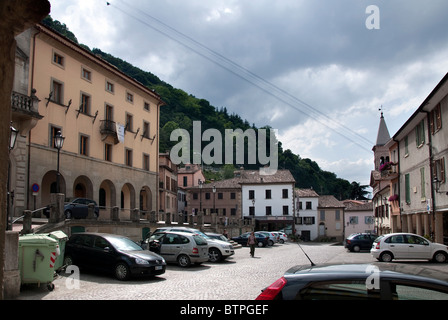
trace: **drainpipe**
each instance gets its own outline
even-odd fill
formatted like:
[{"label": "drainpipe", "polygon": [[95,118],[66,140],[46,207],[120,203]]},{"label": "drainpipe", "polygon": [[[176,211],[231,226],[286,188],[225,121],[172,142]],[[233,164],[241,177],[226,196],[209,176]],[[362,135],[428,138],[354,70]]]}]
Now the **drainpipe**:
[{"label": "drainpipe", "polygon": [[161,106],[165,104],[162,102],[158,102],[157,105],[157,120],[156,118],[157,124],[157,139],[156,144],[157,142],[156,148],[157,152],[156,153],[156,191],[155,212],[155,216],[158,217],[159,207],[159,180],[160,176],[159,167],[159,151],[160,153],[159,147],[160,127],[160,119],[159,121],[160,116],[159,114]]},{"label": "drainpipe", "polygon": [[399,206],[399,210],[400,228],[402,232],[403,230],[402,216],[401,199],[401,185],[400,181],[401,181],[400,162],[400,142],[397,140],[393,139],[393,141],[397,143],[398,161],[398,183],[397,181],[398,188],[398,192],[399,198],[398,196]]},{"label": "drainpipe", "polygon": [[430,233],[432,233],[433,233],[433,236],[430,234],[431,239],[434,243],[435,242],[436,236],[436,230],[435,217],[436,211],[435,206],[436,208],[436,202],[435,198],[436,194],[433,183],[432,184],[432,179],[434,175],[434,164],[433,160],[432,143],[432,136],[430,130],[430,118],[429,116],[430,112],[422,110],[421,112],[426,113],[428,132],[428,146],[429,156],[430,178],[430,183],[432,202],[432,232],[431,231],[431,225],[430,228]]}]

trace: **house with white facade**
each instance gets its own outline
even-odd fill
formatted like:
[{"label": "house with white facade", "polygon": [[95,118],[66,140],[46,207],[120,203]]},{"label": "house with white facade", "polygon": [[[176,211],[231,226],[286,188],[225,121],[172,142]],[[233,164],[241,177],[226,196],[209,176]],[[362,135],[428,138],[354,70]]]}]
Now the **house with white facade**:
[{"label": "house with white facade", "polygon": [[296,199],[296,208],[295,231],[296,233],[302,240],[309,241],[316,239],[318,236],[318,226],[317,222],[318,218],[318,213],[317,209],[319,200],[319,196],[315,190],[311,189],[295,189]]},{"label": "house with white facade", "polygon": [[448,189],[446,181],[446,160],[448,155],[448,96],[448,73],[445,76],[422,103],[414,113],[392,138],[398,143],[399,173],[399,201],[401,216],[401,226],[403,232],[411,232],[426,236],[439,243],[445,242],[448,234]]},{"label": "house with white facade", "polygon": [[235,172],[235,177],[240,177],[241,193],[241,203],[243,219],[255,219],[255,230],[278,230],[286,227],[290,227],[294,224],[295,208],[294,190],[295,180],[289,170],[278,170],[274,175],[262,175],[257,171],[241,170]]}]

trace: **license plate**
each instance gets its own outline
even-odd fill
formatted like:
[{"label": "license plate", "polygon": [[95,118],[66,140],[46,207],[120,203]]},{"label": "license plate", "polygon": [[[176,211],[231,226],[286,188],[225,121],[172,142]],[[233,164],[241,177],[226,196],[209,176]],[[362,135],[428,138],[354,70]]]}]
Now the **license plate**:
[{"label": "license plate", "polygon": [[162,270],[163,268],[163,266],[155,266],[155,270]]}]

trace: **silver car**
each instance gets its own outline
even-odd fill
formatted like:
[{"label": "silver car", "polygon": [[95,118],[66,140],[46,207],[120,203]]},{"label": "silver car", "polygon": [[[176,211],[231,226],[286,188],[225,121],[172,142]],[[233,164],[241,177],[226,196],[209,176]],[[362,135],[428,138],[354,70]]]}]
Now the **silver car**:
[{"label": "silver car", "polygon": [[448,258],[448,247],[445,245],[431,242],[423,237],[415,234],[407,233],[393,233],[391,234],[381,235],[375,240],[371,249],[371,255],[380,261],[385,262],[390,262],[394,259],[423,259],[432,260],[436,262],[443,263],[447,262]]},{"label": "silver car", "polygon": [[267,237],[268,239],[268,244],[269,246],[273,246],[278,240],[277,236],[272,232],[266,231],[256,231],[255,233],[261,234]]},{"label": "silver car", "polygon": [[200,264],[209,260],[208,250],[208,243],[204,238],[198,235],[190,233],[165,231],[167,232],[154,233],[149,239],[149,250],[155,252],[163,257],[167,262],[176,263],[182,267],[187,267],[193,264]]},{"label": "silver car", "polygon": [[209,262],[217,262],[222,261],[235,254],[232,244],[227,241],[217,240],[219,239],[214,239],[208,236],[199,230],[197,229],[186,227],[165,227],[156,229],[154,233],[164,231],[168,231],[185,232],[195,234],[201,236],[207,240],[209,247]]}]

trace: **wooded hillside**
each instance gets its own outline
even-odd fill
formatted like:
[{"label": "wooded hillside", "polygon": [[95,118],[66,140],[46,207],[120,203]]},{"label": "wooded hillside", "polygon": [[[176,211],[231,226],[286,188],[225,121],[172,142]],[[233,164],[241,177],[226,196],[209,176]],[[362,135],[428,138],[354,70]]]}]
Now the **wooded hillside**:
[{"label": "wooded hillside", "polygon": [[[170,135],[173,130],[179,128],[186,129],[192,135],[193,121],[201,121],[202,130],[213,128],[218,130],[224,135],[224,129],[240,129],[244,131],[251,128],[257,129],[254,125],[243,119],[237,113],[229,113],[225,107],[216,108],[208,101],[194,96],[163,81],[149,71],[144,71],[121,59],[104,52],[97,48],[91,49],[79,43],[74,34],[70,32],[66,25],[54,20],[49,15],[43,23],[115,66],[120,70],[143,84],[158,93],[167,105],[161,108],[160,121],[160,141],[159,148],[160,152],[165,152],[177,143],[170,141]],[[289,169],[296,180],[296,186],[300,188],[312,188],[322,195],[333,195],[338,199],[363,199],[367,193],[365,187],[356,182],[351,183],[345,179],[339,178],[334,173],[322,170],[316,162],[310,159],[304,159],[289,150],[283,150],[281,142],[279,142],[278,159],[278,165],[280,169]],[[257,169],[257,164],[244,167],[250,169]]]}]

